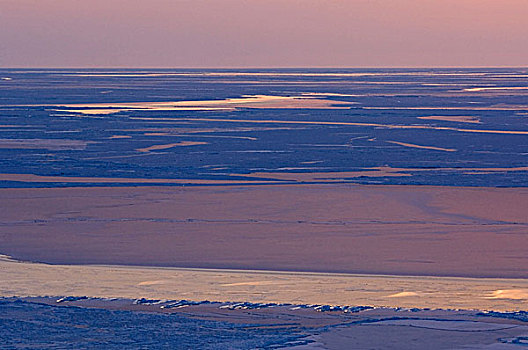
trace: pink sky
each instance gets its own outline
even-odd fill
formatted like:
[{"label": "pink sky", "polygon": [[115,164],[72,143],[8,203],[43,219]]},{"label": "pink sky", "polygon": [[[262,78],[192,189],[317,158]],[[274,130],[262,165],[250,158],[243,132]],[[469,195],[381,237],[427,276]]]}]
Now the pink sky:
[{"label": "pink sky", "polygon": [[397,67],[430,66],[528,66],[528,0],[45,0],[0,0],[0,67],[366,67],[393,66]]}]

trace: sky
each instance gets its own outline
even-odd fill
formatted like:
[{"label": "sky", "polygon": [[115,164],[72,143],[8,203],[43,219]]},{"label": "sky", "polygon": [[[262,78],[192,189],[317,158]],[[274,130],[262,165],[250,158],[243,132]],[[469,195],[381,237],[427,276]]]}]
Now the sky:
[{"label": "sky", "polygon": [[124,67],[209,68],[252,67],[415,67],[528,66],[528,0],[0,0],[0,67]]}]

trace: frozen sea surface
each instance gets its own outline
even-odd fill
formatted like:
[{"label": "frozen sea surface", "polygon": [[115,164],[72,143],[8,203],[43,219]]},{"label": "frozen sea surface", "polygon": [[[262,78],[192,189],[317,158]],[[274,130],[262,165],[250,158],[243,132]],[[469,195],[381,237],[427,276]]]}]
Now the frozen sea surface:
[{"label": "frozen sea surface", "polygon": [[165,314],[70,307],[58,307],[22,301],[0,300],[0,336],[2,349],[258,349],[270,349],[284,346],[289,343],[302,344],[298,339],[304,336],[290,328],[276,328],[254,327],[248,324],[232,324],[227,322],[192,319],[176,314]]},{"label": "frozen sea surface", "polygon": [[375,184],[524,187],[528,185],[528,69],[452,69],[228,70],[16,70],[2,69],[0,75],[0,187],[106,186],[127,184],[150,185],[169,185],[249,182],[255,184],[275,182],[298,183],[345,182]]},{"label": "frozen sea surface", "polygon": [[234,349],[276,349],[280,348],[337,350],[348,349],[411,350],[434,349],[522,349],[526,344],[528,328],[525,321],[505,313],[492,312],[480,313],[475,310],[459,310],[388,308],[355,308],[348,311],[338,307],[322,309],[309,305],[266,305],[253,309],[258,304],[238,303],[248,304],[249,308],[224,308],[225,303],[195,303],[186,307],[160,311],[158,303],[150,304],[143,298],[141,304],[124,299],[76,298],[68,297],[68,305],[57,306],[54,298],[18,298],[0,299],[0,337],[3,349]]}]

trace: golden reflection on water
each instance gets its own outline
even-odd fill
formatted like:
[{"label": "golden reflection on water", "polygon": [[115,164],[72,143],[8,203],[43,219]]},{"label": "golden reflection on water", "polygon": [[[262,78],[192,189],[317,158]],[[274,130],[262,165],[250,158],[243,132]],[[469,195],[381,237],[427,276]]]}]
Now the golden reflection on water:
[{"label": "golden reflection on water", "polygon": [[264,120],[242,119],[212,118],[161,118],[139,117],[132,117],[129,119],[142,120],[171,121],[179,122],[180,121],[200,121],[219,122],[242,123],[254,123],[269,124],[273,123],[284,124],[324,125],[362,126],[377,127],[382,127],[392,129],[418,129],[441,130],[464,132],[477,133],[503,134],[520,135],[528,135],[528,131],[510,130],[469,129],[449,127],[445,127],[429,125],[405,125],[387,124],[371,123],[349,122],[314,121],[288,120],[276,120],[268,119]]},{"label": "golden reflection on water", "polygon": [[481,122],[479,118],[474,116],[420,116],[422,117],[417,117],[418,119],[427,120],[433,120],[448,121],[465,123],[469,123],[480,124]]},{"label": "golden reflection on water", "polygon": [[56,105],[61,108],[56,111],[84,114],[111,114],[126,111],[204,111],[227,110],[233,110],[237,108],[301,108],[316,109],[320,108],[327,109],[348,108],[351,103],[347,102],[334,101],[307,96],[282,96],[260,95],[244,95],[239,98],[231,98],[220,100],[173,101],[165,102],[145,102],[123,103],[103,103],[76,104]]},{"label": "golden reflection on water", "polygon": [[393,141],[386,141],[386,142],[399,145],[401,146],[415,148],[433,150],[440,151],[453,152],[458,151],[455,149],[442,148],[440,147],[428,146],[413,144],[401,142]]},{"label": "golden reflection on water", "polygon": [[497,105],[482,107],[462,107],[464,106],[454,107],[422,106],[417,106],[403,107],[395,106],[373,107],[362,107],[363,109],[374,110],[464,110],[487,111],[528,111],[528,105],[511,105],[501,104]]},{"label": "golden reflection on water", "polygon": [[135,149],[139,152],[148,152],[156,150],[162,150],[180,146],[188,146],[205,145],[209,143],[205,142],[185,141],[180,142],[168,144],[154,145],[149,147],[137,149]]},{"label": "golden reflection on water", "polygon": [[487,91],[506,90],[528,90],[528,87],[477,87],[473,88],[469,88],[461,90],[463,91],[468,92],[478,92]]},{"label": "golden reflection on water", "polygon": [[[242,179],[223,180],[209,180],[177,178],[160,178],[156,179],[138,178],[79,177],[59,176],[48,176],[29,174],[0,174],[0,181],[36,182],[55,183],[136,183],[163,184],[193,184],[197,185],[212,184],[220,185],[243,184],[247,185],[296,183],[310,182],[325,183],[336,183],[349,181],[363,177],[411,177],[413,172],[458,172],[477,175],[488,174],[499,172],[513,172],[528,171],[528,167],[494,168],[397,168],[385,166],[366,168],[357,171],[333,172],[329,171],[323,172],[314,171],[308,172],[292,172],[292,170],[311,169],[315,168],[300,168],[280,169],[285,171],[261,171],[249,173],[232,173],[224,174],[233,177],[238,177]],[[165,149],[178,146],[194,146],[194,142],[185,144],[179,144],[157,145],[146,148],[139,152],[146,154],[151,151]],[[250,180],[242,180],[244,178],[254,178]],[[116,156],[115,158],[128,156]]]}]

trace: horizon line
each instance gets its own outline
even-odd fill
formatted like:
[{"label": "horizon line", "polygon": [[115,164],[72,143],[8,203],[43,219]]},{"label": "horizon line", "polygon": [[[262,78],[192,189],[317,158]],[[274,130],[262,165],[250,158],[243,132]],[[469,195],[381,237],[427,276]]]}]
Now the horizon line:
[{"label": "horizon line", "polygon": [[459,66],[454,65],[450,66],[224,66],[220,67],[202,66],[175,66],[171,67],[167,66],[66,66],[62,67],[54,66],[24,66],[0,67],[0,69],[205,69],[210,70],[217,69],[221,70],[232,69],[484,69],[509,68],[528,69],[528,65],[524,66],[493,65],[487,66],[482,65],[476,66]]}]

